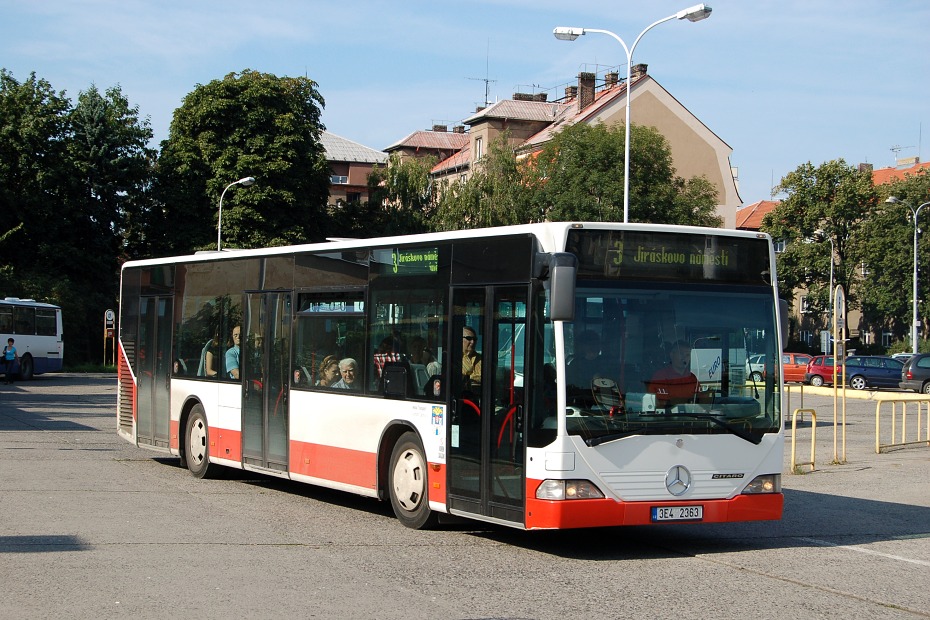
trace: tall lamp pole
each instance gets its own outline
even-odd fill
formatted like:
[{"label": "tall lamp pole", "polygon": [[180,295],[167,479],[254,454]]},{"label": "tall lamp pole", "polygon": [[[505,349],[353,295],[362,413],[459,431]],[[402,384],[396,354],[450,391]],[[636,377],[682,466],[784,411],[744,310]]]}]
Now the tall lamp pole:
[{"label": "tall lamp pole", "polygon": [[902,204],[908,207],[912,213],[914,230],[913,235],[913,255],[912,314],[913,322],[911,327],[912,345],[912,351],[915,355],[918,351],[918,328],[919,324],[918,313],[918,235],[919,231],[918,220],[918,216],[921,209],[930,204],[930,202],[926,202],[918,206],[916,209],[906,202],[894,196],[889,196],[885,202],[891,204]]},{"label": "tall lamp pole", "polygon": [[217,251],[221,251],[222,227],[222,210],[223,198],[227,190],[236,185],[240,185],[244,187],[248,187],[255,183],[255,178],[250,176],[242,178],[227,185],[221,194],[219,201],[218,212]]},{"label": "tall lamp pole", "polygon": [[686,20],[694,22],[709,18],[712,8],[702,3],[688,8],[652,23],[638,35],[632,46],[628,48],[624,41],[616,34],[608,30],[573,27],[557,27],[553,30],[553,34],[558,40],[574,41],[580,36],[590,33],[599,33],[609,35],[621,44],[627,56],[626,97],[625,116],[625,150],[624,173],[624,215],[623,222],[627,224],[629,217],[629,180],[630,158],[630,120],[632,57],[636,46],[644,35],[655,26],[673,19]]}]

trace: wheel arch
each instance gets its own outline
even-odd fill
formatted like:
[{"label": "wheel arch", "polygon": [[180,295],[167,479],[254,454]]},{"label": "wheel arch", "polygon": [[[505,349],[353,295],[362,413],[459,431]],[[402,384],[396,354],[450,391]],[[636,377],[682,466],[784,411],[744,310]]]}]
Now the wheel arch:
[{"label": "wheel arch", "polygon": [[388,484],[391,455],[395,445],[403,434],[410,432],[415,433],[422,447],[422,438],[416,427],[407,421],[399,420],[393,420],[384,429],[379,442],[377,456],[377,491],[378,499],[382,501],[388,499]]}]

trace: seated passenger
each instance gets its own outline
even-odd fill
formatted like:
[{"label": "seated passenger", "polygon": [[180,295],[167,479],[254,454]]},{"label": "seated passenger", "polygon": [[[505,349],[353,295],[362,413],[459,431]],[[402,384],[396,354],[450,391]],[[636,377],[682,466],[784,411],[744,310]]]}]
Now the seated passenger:
[{"label": "seated passenger", "polygon": [[314,385],[320,387],[333,387],[336,382],[340,379],[339,362],[335,356],[327,355],[322,361],[319,367],[317,380]]},{"label": "seated passenger", "polygon": [[357,364],[355,360],[351,358],[345,358],[339,362],[339,370],[342,378],[330,386],[336,389],[359,390],[359,383],[357,380]]},{"label": "seated passenger", "polygon": [[658,406],[669,407],[676,404],[692,402],[696,401],[699,386],[697,378],[691,371],[691,346],[687,341],[679,340],[672,347],[669,352],[669,364],[655,372],[648,384],[648,391],[656,394]]}]

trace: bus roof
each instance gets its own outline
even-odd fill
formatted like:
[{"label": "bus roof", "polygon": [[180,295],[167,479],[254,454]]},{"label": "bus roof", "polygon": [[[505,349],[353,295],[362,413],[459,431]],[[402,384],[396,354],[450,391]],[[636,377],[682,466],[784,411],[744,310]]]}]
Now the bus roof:
[{"label": "bus roof", "polygon": [[417,243],[427,243],[460,239],[469,239],[520,234],[532,235],[538,239],[546,251],[557,251],[563,247],[568,230],[576,228],[613,230],[646,231],[689,234],[709,234],[733,237],[768,238],[767,234],[754,231],[691,226],[655,224],[603,222],[545,222],[529,224],[416,234],[354,239],[344,238],[333,239],[323,242],[263,248],[214,251],[199,251],[195,254],[128,261],[121,267],[152,266],[185,262],[204,262],[251,257],[263,257],[308,252],[326,252]]},{"label": "bus roof", "polygon": [[60,309],[60,307],[56,305],[43,302],[39,302],[33,299],[28,299],[30,298],[23,299],[16,297],[4,297],[0,302],[0,304],[6,304],[15,306],[32,307],[38,307]]}]

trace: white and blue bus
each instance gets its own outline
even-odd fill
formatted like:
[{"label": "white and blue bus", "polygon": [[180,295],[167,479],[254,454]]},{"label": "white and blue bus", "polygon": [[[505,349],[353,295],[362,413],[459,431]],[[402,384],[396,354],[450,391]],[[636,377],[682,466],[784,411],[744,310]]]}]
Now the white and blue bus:
[{"label": "white and blue bus", "polygon": [[19,378],[29,380],[36,374],[61,371],[63,361],[62,316],[58,306],[29,299],[6,297],[0,301],[0,338],[4,347],[9,338],[13,338],[20,359]]},{"label": "white and blue bus", "polygon": [[[691,227],[602,223],[543,223],[530,225],[222,252],[128,262],[122,268],[119,329],[117,429],[132,444],[178,456],[196,477],[204,477],[221,465],[389,500],[399,521],[412,528],[426,527],[448,514],[525,529],[548,529],[681,522],[723,522],[780,519],[782,512],[783,422],[779,368],[757,383],[746,383],[744,367],[747,332],[771,359],[780,359],[785,313],[778,300],[772,243],[765,233]],[[690,350],[718,361],[712,382],[689,373]],[[684,366],[680,380],[670,373],[671,361]]]}]

